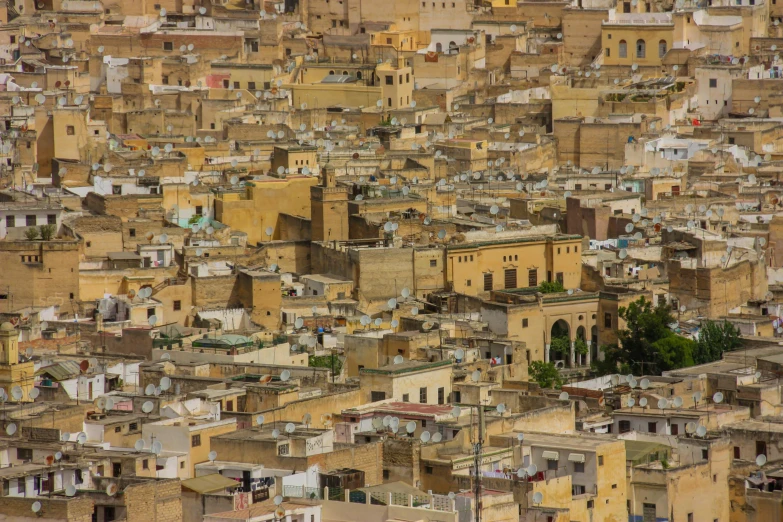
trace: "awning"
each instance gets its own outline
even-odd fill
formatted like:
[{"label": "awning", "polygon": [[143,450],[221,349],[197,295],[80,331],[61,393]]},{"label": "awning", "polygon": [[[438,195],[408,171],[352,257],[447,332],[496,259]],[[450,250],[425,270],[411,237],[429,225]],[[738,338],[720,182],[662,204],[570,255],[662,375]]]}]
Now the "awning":
[{"label": "awning", "polygon": [[542,453],[542,457],[547,460],[555,460],[555,461],[559,460],[559,452],[553,451],[545,451]]},{"label": "awning", "polygon": [[580,463],[584,463],[585,461],[585,455],[583,454],[574,453],[570,453],[568,459],[568,461]]}]

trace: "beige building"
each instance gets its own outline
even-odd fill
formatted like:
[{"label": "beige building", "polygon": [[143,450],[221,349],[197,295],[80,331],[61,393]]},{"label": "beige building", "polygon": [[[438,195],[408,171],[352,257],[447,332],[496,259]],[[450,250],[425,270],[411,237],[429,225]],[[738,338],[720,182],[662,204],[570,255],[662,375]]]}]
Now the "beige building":
[{"label": "beige building", "polygon": [[391,364],[377,368],[361,368],[359,372],[361,387],[365,393],[369,402],[391,399],[403,402],[411,402],[423,404],[445,404],[450,402],[452,362],[448,360],[429,363],[412,360],[407,360],[398,364]]}]

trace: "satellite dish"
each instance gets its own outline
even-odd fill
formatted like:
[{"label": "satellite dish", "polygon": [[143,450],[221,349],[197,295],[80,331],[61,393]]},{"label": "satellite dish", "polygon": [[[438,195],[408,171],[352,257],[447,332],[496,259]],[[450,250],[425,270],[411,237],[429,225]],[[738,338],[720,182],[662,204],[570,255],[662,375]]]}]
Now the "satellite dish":
[{"label": "satellite dish", "polygon": [[139,439],[135,441],[134,445],[134,449],[137,451],[142,451],[144,448],[144,441],[143,439]]},{"label": "satellite dish", "polygon": [[639,405],[642,407],[646,407],[648,403],[648,402],[647,398],[641,398],[639,402]]},{"label": "satellite dish", "polygon": [[6,426],[6,430],[5,430],[7,435],[12,436],[17,432],[17,427],[15,423],[11,423]]},{"label": "satellite dish", "polygon": [[543,499],[543,493],[539,492],[537,492],[533,494],[533,499],[532,497],[533,504],[538,505],[542,503]]},{"label": "satellite dish", "polygon": [[472,373],[471,377],[473,382],[479,382],[481,378],[481,372],[477,370],[473,372]]},{"label": "satellite dish", "polygon": [[406,429],[407,433],[412,433],[415,431],[416,427],[416,423],[412,421],[411,421],[406,424]]},{"label": "satellite dish", "polygon": [[700,391],[698,391],[693,394],[693,396],[694,402],[698,403],[702,398],[702,392]]},{"label": "satellite dish", "polygon": [[402,355],[396,355],[393,360],[394,364],[402,364],[404,361],[404,359]]},{"label": "satellite dish", "polygon": [[280,380],[283,382],[285,382],[289,380],[291,376],[291,372],[288,370],[283,370],[280,375]]},{"label": "satellite dish", "polygon": [[217,452],[215,451],[210,451],[208,455],[208,459],[210,462],[214,462],[216,460],[217,456]]},{"label": "satellite dish", "polygon": [[451,411],[451,413],[452,417],[456,418],[460,416],[461,410],[462,409],[458,406],[454,406]]},{"label": "satellite dish", "polygon": [[286,424],[285,429],[286,433],[290,433],[289,434],[294,432],[296,428],[294,424],[289,422],[289,423]]},{"label": "satellite dish", "polygon": [[161,442],[157,440],[151,444],[151,451],[155,454],[157,455],[161,453],[163,448],[163,446]]},{"label": "satellite dish", "polygon": [[465,355],[465,353],[464,349],[460,348],[458,348],[455,352],[455,358],[458,360],[463,360]]},{"label": "satellite dish", "polygon": [[696,434],[700,437],[704,437],[706,434],[707,430],[705,426],[698,426],[698,428],[696,430]]},{"label": "satellite dish", "polygon": [[273,500],[275,505],[279,506],[280,505],[281,505],[283,501],[283,497],[280,495],[276,495]]},{"label": "satellite dish", "polygon": [[682,407],[683,403],[683,399],[680,397],[678,396],[674,398],[673,403],[673,404],[675,408],[679,408]]},{"label": "satellite dish", "polygon": [[667,407],[668,403],[668,402],[666,399],[662,398],[660,399],[659,399],[657,403],[658,409],[664,409]]},{"label": "satellite dish", "polygon": [[67,485],[65,489],[65,495],[68,497],[73,497],[76,493],[76,489],[74,485]]},{"label": "satellite dish", "polygon": [[650,384],[650,380],[645,378],[640,381],[640,385],[641,389],[645,390],[649,388]]},{"label": "satellite dish", "polygon": [[87,441],[87,437],[86,433],[82,432],[80,432],[77,436],[77,443],[82,444],[83,444]]},{"label": "satellite dish", "polygon": [[152,395],[154,394],[155,386],[152,384],[148,384],[145,388],[145,395]]},{"label": "satellite dish", "polygon": [[279,437],[280,433],[281,432],[277,429],[273,429],[272,434],[273,439],[277,439]]},{"label": "satellite dish", "polygon": [[713,400],[715,404],[721,403],[724,399],[724,397],[722,393],[720,392],[716,392],[713,396]]},{"label": "satellite dish", "polygon": [[11,392],[11,396],[12,396],[14,400],[18,401],[22,399],[23,395],[23,391],[21,387],[17,385],[12,388]]},{"label": "satellite dish", "polygon": [[118,491],[118,487],[116,483],[112,483],[107,486],[105,491],[107,495],[111,497],[116,495]]},{"label": "satellite dish", "polygon": [[691,434],[695,432],[697,427],[695,422],[688,422],[685,427],[686,433],[687,433]]},{"label": "satellite dish", "polygon": [[61,436],[61,441],[66,442],[67,442],[70,440],[71,434],[68,432],[63,432]]},{"label": "satellite dish", "polygon": [[569,394],[566,392],[561,392],[559,395],[559,400],[560,400],[564,401],[569,400]]},{"label": "satellite dish", "polygon": [[435,443],[441,442],[442,438],[442,437],[441,433],[437,432],[433,434],[431,440]]},{"label": "satellite dish", "polygon": [[295,328],[299,329],[303,327],[304,323],[303,319],[301,318],[297,318],[295,321]]},{"label": "satellite dish", "polygon": [[171,385],[171,380],[169,377],[165,376],[161,379],[160,384],[160,388],[164,391],[166,391],[170,389]]},{"label": "satellite dish", "polygon": [[633,398],[629,398],[627,403],[628,407],[632,407],[631,408],[635,406],[635,401]]},{"label": "satellite dish", "polygon": [[766,464],[767,460],[767,456],[763,454],[759,454],[756,458],[755,463],[756,461],[757,466],[762,467]]},{"label": "satellite dish", "polygon": [[431,435],[429,431],[423,431],[420,436],[420,439],[422,443],[426,443],[430,441]]},{"label": "satellite dish", "polygon": [[34,401],[40,394],[40,390],[37,388],[32,388],[29,393],[29,398],[33,400]]},{"label": "satellite dish", "polygon": [[37,513],[41,511],[42,507],[42,505],[40,501],[35,501],[31,506],[31,510],[35,513]]},{"label": "satellite dish", "polygon": [[153,402],[149,401],[145,401],[142,405],[142,412],[148,414],[152,412],[154,408],[154,406]]},{"label": "satellite dish", "polygon": [[504,403],[499,403],[496,407],[496,411],[501,414],[505,412],[506,411],[506,407]]}]

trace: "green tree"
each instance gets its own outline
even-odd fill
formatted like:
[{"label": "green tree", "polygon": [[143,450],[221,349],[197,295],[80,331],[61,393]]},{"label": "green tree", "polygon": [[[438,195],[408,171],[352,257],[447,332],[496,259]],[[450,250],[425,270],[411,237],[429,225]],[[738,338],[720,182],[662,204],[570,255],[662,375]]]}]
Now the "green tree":
[{"label": "green tree", "polygon": [[40,232],[40,237],[45,241],[49,241],[53,238],[55,231],[55,225],[51,224],[43,225],[39,226]]},{"label": "green tree", "polygon": [[576,354],[585,355],[588,353],[588,348],[587,344],[583,339],[579,338],[578,337],[574,343],[574,350]]},{"label": "green tree", "polygon": [[626,363],[639,372],[642,361],[646,367],[660,371],[657,358],[659,348],[668,348],[668,345],[654,346],[659,340],[675,335],[668,326],[674,321],[669,308],[663,300],[655,307],[645,297],[641,297],[636,301],[632,302],[628,307],[620,307],[618,316],[626,322],[626,327],[617,331],[619,345],[611,350],[612,359],[621,364]]},{"label": "green tree", "polygon": [[551,282],[547,281],[543,282],[539,285],[539,291],[544,294],[550,293],[554,293],[565,292],[565,288],[561,282],[556,280]]},{"label": "green tree", "polygon": [[696,342],[692,340],[676,335],[671,335],[654,342],[653,347],[656,352],[656,368],[660,371],[666,371],[695,365],[694,364],[693,353],[696,348]]},{"label": "green tree", "polygon": [[706,321],[701,327],[697,343],[693,353],[693,357],[695,364],[703,364],[718,360],[722,358],[722,353],[728,351],[737,350],[742,344],[739,329],[727,321],[720,322],[710,321]]},{"label": "green tree", "polygon": [[567,336],[559,336],[551,338],[550,346],[550,350],[557,353],[564,354],[570,354],[570,342]]},{"label": "green tree", "polygon": [[29,241],[33,241],[37,239],[39,235],[39,233],[38,229],[34,227],[30,227],[25,231],[25,235],[26,237]]},{"label": "green tree", "polygon": [[533,361],[528,368],[530,380],[537,383],[542,388],[559,388],[563,386],[563,381],[558,371],[553,363],[540,361]]}]

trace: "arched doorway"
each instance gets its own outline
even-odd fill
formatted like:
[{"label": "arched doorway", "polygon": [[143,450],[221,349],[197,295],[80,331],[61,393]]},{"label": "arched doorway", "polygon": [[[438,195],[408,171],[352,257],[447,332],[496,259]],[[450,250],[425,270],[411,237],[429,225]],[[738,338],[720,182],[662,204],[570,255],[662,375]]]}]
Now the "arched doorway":
[{"label": "arched doorway", "polygon": [[591,329],[591,344],[590,348],[591,352],[591,361],[598,361],[598,349],[599,351],[598,343],[598,339],[597,326],[593,325]]},{"label": "arched doorway", "polygon": [[576,364],[580,366],[587,364],[587,350],[589,349],[587,343],[586,330],[584,326],[578,326],[576,333],[575,349],[574,347],[575,354]]},{"label": "arched doorway", "polygon": [[552,326],[550,333],[550,361],[565,361],[567,366],[570,359],[570,328],[567,322],[562,319],[558,319]]}]

